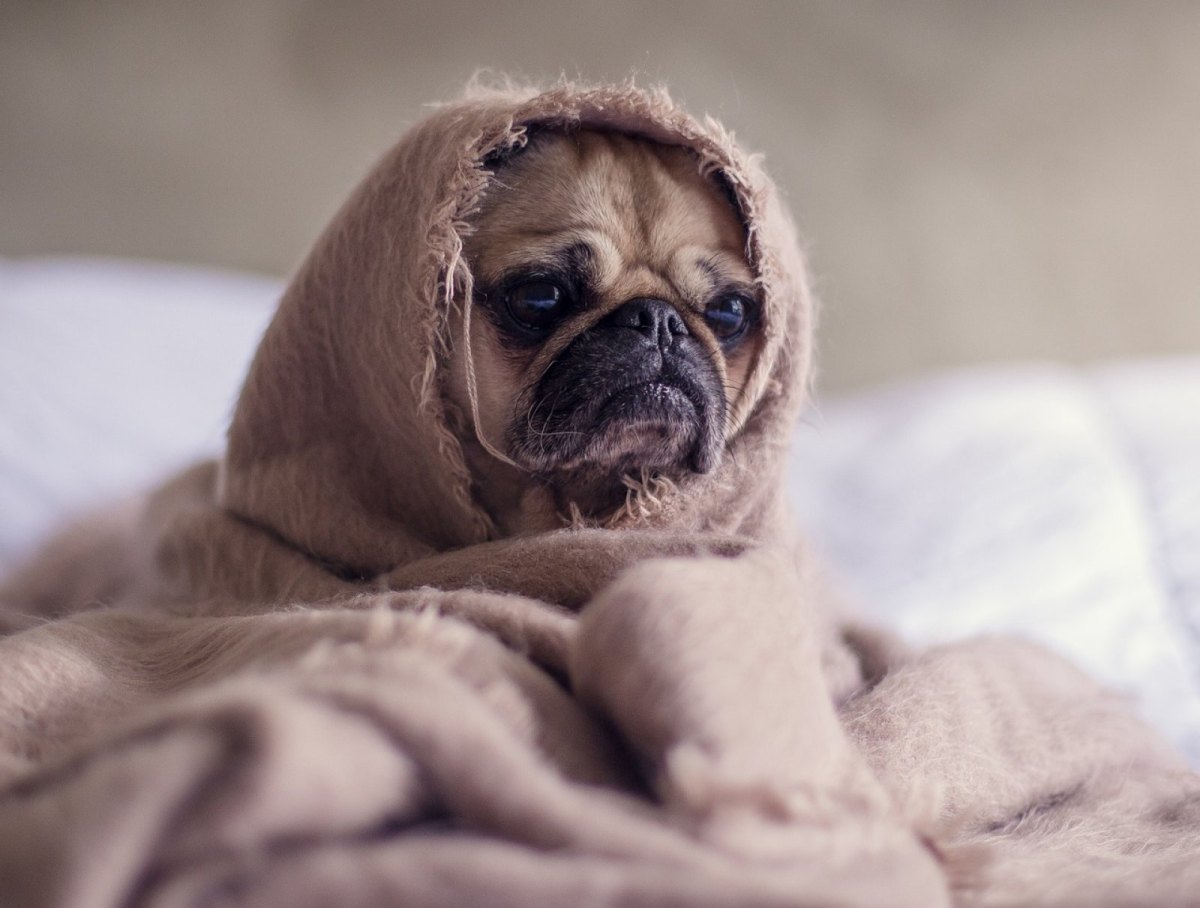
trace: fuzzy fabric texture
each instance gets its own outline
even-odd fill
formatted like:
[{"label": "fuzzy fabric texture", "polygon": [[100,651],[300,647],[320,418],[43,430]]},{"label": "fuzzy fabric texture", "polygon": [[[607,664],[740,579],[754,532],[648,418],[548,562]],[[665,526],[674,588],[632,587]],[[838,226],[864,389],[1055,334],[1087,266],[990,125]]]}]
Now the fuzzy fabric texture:
[{"label": "fuzzy fabric texture", "polygon": [[[851,624],[796,542],[781,492],[788,437],[808,384],[814,310],[793,228],[764,172],[716,123],[689,118],[663,92],[563,85],[549,91],[478,91],[416,125],[348,200],[288,288],[247,378],[222,462],[199,465],[147,498],[62,536],[0,593],[0,903],[8,906],[241,905],[1047,905],[1200,904],[1200,779],[1121,702],[1055,657],[1026,644],[989,639],[915,654],[880,631]],[[637,476],[616,519],[518,538],[497,538],[446,412],[443,369],[472,283],[461,244],[496,157],[520,146],[528,128],[607,128],[693,149],[698,167],[728,184],[748,231],[748,257],[762,287],[765,341],[733,416],[726,458],[714,473],[664,485]]]}]

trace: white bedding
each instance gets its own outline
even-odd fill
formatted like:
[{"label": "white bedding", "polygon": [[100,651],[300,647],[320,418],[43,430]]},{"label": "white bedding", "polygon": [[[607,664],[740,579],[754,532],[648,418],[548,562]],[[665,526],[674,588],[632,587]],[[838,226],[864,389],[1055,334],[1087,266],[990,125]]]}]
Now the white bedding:
[{"label": "white bedding", "polygon": [[[791,490],[803,522],[866,608],[917,641],[947,639],[994,630],[1020,633],[1048,643],[1139,700],[1145,714],[1200,763],[1200,365],[1199,357],[1112,365],[1084,370],[1045,366],[1010,366],[957,372],[827,402],[800,427]],[[239,382],[280,287],[276,281],[203,269],[100,260],[0,261],[0,571],[31,548],[63,517],[135,490],[202,454],[217,451]]]},{"label": "white bedding", "polygon": [[792,492],[807,525],[866,609],[918,641],[946,640],[988,631],[1016,633],[1042,641],[1139,700],[1145,715],[1171,735],[1200,766],[1200,403],[1200,358],[1114,365],[1087,371],[1048,366],[1002,367],[955,372],[829,403],[799,431]]}]

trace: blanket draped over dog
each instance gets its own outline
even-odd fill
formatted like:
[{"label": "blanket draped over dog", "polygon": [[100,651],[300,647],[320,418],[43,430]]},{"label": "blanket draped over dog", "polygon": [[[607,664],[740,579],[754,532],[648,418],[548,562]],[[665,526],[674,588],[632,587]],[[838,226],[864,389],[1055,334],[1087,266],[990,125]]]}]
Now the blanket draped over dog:
[{"label": "blanket draped over dog", "polygon": [[[407,134],[345,204],[289,287],[248,375],[221,463],[199,465],[141,503],[71,531],[7,584],[0,608],[0,895],[3,906],[757,905],[1200,904],[1200,779],[1119,700],[1055,657],[1019,641],[981,640],[917,653],[846,619],[796,543],[781,497],[789,436],[806,391],[813,312],[794,232],[767,177],[716,123],[688,118],[662,92],[564,86],[545,92],[493,90],[441,108]],[[461,241],[496,164],[520,149],[530,128],[615,130],[693,150],[698,168],[726,186],[747,228],[747,254],[763,295],[763,341],[744,391],[733,407],[727,452],[718,470],[666,484],[638,476],[618,514],[541,534],[501,539],[463,456],[468,421],[447,404],[444,369],[472,294]]]}]

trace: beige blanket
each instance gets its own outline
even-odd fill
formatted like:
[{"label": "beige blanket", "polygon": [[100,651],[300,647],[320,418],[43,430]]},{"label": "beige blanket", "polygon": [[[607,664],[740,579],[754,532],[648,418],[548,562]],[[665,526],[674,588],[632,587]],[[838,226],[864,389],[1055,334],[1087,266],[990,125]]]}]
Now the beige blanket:
[{"label": "beige blanket", "polygon": [[[0,593],[0,906],[756,905],[1200,905],[1200,780],[1120,701],[1048,653],[1021,643],[990,639],[913,654],[881,632],[849,623],[794,538],[781,493],[787,440],[808,381],[813,310],[793,230],[757,160],[744,156],[716,123],[692,120],[660,93],[563,85],[551,91],[493,90],[443,108],[409,132],[346,203],[288,289],[246,381],[222,462],[198,466],[148,498],[64,535]],[[749,232],[749,256],[763,290],[765,341],[732,419],[727,455],[718,471],[669,484],[637,476],[619,513],[539,535],[503,539],[478,499],[463,447],[474,443],[443,397],[444,363],[461,330],[472,277],[459,251],[495,157],[521,145],[528,127],[616,129],[695,150],[698,165],[728,182]]]}]

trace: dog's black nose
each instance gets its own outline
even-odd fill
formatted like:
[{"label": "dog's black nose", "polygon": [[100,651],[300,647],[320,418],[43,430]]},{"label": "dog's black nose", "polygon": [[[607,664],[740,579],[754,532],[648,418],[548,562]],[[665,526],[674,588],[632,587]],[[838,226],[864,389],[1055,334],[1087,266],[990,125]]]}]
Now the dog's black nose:
[{"label": "dog's black nose", "polygon": [[622,305],[600,322],[601,326],[631,328],[641,331],[661,349],[666,350],[673,344],[676,337],[689,335],[687,325],[676,309],[665,301],[651,298],[636,298]]}]

